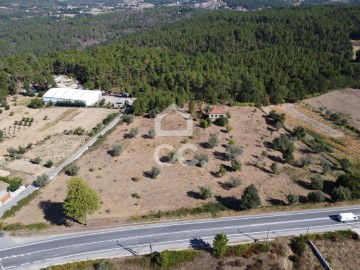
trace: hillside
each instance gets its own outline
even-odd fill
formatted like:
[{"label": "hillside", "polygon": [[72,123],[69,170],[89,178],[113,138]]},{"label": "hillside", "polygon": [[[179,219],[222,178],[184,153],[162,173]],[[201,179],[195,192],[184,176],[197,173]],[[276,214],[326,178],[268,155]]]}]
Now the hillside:
[{"label": "hillside", "polygon": [[[139,98],[135,107],[135,113],[139,114],[152,109],[161,110],[174,101],[181,105],[191,98],[209,101],[210,103],[234,101],[239,102],[252,102],[258,104],[278,103],[286,101],[293,102],[303,99],[308,95],[325,92],[330,89],[359,86],[360,64],[352,61],[352,50],[350,38],[355,39],[360,35],[360,7],[352,6],[325,6],[323,7],[305,8],[273,9],[248,13],[225,11],[199,15],[173,24],[150,29],[104,46],[97,46],[89,50],[52,53],[46,57],[35,59],[30,55],[10,57],[0,64],[12,79],[46,81],[50,73],[67,74],[74,76],[89,89],[100,88],[107,91],[114,87],[121,91],[134,92]],[[4,80],[2,88],[3,98],[11,82],[7,75],[0,73]]]}]

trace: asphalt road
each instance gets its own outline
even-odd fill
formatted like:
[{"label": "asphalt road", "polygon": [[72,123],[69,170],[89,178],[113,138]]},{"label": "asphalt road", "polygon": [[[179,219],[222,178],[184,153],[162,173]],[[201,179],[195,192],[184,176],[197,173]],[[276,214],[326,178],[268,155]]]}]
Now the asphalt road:
[{"label": "asphalt road", "polygon": [[128,256],[151,253],[149,251],[160,251],[165,249],[186,248],[192,247],[196,248],[207,247],[217,233],[226,233],[231,242],[263,240],[267,238],[271,239],[277,237],[310,233],[346,229],[355,229],[360,228],[360,222],[339,223],[336,219],[336,215],[341,212],[352,212],[356,215],[360,215],[360,205],[345,207],[289,212],[281,212],[259,215],[253,215],[193,221],[184,221],[132,226],[126,226],[87,232],[33,238],[17,238],[5,237],[0,240],[0,252],[1,264],[0,269],[38,269],[47,265],[60,264],[76,260],[92,259],[105,257]]},{"label": "asphalt road", "polygon": [[[64,167],[73,162],[80,157],[83,153],[87,151],[89,147],[95,143],[99,136],[103,135],[108,131],[114,127],[115,127],[117,123],[121,120],[122,115],[118,116],[98,133],[96,136],[92,138],[88,141],[73,154],[67,159],[64,162],[57,166],[47,173],[49,180],[52,180],[56,175],[62,171]],[[0,208],[0,217],[8,210],[22,199],[29,195],[33,192],[38,189],[37,187],[30,185],[26,190],[10,201],[6,204],[1,207]]]}]

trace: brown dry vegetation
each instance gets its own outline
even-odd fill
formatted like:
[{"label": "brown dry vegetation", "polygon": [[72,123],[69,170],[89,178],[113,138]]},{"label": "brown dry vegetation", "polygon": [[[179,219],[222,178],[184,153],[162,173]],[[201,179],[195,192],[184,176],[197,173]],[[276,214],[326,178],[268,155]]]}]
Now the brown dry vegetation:
[{"label": "brown dry vegetation", "polygon": [[[154,119],[139,117],[130,125],[125,124],[118,126],[114,132],[109,135],[105,143],[98,148],[85,154],[79,159],[78,164],[81,168],[79,173],[99,195],[101,199],[101,209],[92,216],[90,222],[95,225],[124,222],[133,216],[147,215],[152,212],[174,210],[184,207],[190,208],[200,206],[207,202],[215,202],[226,203],[230,208],[239,206],[237,200],[248,185],[255,184],[259,191],[263,205],[277,205],[286,203],[286,196],[290,193],[297,194],[304,197],[308,195],[311,175],[309,170],[321,172],[320,156],[312,153],[307,154],[314,162],[309,168],[303,169],[279,162],[280,174],[276,175],[272,174],[269,167],[273,161],[281,157],[281,153],[264,147],[264,143],[272,140],[280,134],[266,123],[265,115],[260,109],[249,107],[224,107],[225,111],[230,111],[232,116],[230,122],[234,129],[230,133],[226,133],[223,129],[214,125],[205,130],[199,127],[199,120],[194,122],[194,134],[190,137],[157,137],[153,140],[143,137],[154,124]],[[200,153],[207,153],[209,157],[209,164],[203,168],[196,167],[188,168],[178,163],[171,166],[161,166],[161,175],[155,180],[146,177],[146,172],[156,165],[153,157],[155,148],[164,143],[172,145],[176,150],[185,143],[190,143],[195,145]],[[70,178],[64,175],[60,175],[39,193],[41,194],[27,206],[21,210],[13,217],[7,219],[8,223],[21,222],[25,224],[38,222],[51,221],[48,215],[44,220],[44,212],[38,207],[44,201],[52,205],[60,205],[66,195],[66,182]],[[240,159],[243,165],[242,172],[228,171],[224,177],[215,177],[221,165],[229,166],[230,162],[222,159],[226,145],[230,139],[234,140],[244,151]],[[186,122],[177,115],[170,115],[164,120],[163,128],[167,129],[174,128],[182,129]],[[207,141],[210,133],[218,134],[220,141],[219,145],[213,149],[202,148],[202,144]],[[211,189],[214,196],[206,201],[197,198],[200,185]],[[107,153],[112,146],[120,143],[125,146],[125,150],[120,157],[112,157]],[[242,185],[236,188],[228,189],[228,183],[230,176],[239,176],[243,181]],[[298,150],[295,154],[296,159],[302,157],[307,150],[307,146],[301,142],[295,142]],[[140,130],[137,137],[132,139],[126,138],[126,134],[135,126]],[[326,180],[334,181],[336,172],[326,174]],[[184,154],[190,160],[195,154],[190,151]],[[258,160],[263,151],[267,151],[268,157]],[[49,216],[58,216],[59,208],[54,208],[54,212]],[[134,193],[140,194],[140,198],[133,198]],[[160,155],[166,155],[167,151],[162,151]],[[139,181],[133,181],[134,177],[138,177]],[[280,133],[286,132],[281,128]]]}]

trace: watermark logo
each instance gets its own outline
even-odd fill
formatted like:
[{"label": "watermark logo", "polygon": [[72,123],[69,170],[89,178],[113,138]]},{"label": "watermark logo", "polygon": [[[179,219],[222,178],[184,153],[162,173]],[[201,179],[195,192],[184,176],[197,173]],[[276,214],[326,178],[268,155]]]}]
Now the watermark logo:
[{"label": "watermark logo", "polygon": [[[188,137],[193,135],[193,119],[191,115],[187,112],[175,104],[172,104],[159,114],[155,117],[155,136],[164,137]],[[184,166],[191,167],[195,166],[199,163],[197,159],[187,160],[184,157],[184,155],[187,150],[191,150],[193,152],[197,152],[197,147],[193,144],[186,143],[182,145],[179,149],[175,150],[173,146],[169,144],[162,144],[158,146],[155,150],[154,155],[154,159],[157,164],[161,166],[171,166],[177,162],[178,162]],[[166,130],[162,129],[162,121],[172,112],[178,113],[186,122],[186,129],[182,130]],[[170,160],[168,160],[165,162],[161,161],[160,151],[166,149],[167,149],[174,153]],[[201,164],[199,165],[203,166],[206,164]]]},{"label": "watermark logo", "polygon": [[[192,135],[193,133],[193,119],[191,115],[181,108],[175,104],[172,104],[159,114],[156,116],[155,121],[155,130],[156,136],[163,137],[176,136],[180,136],[187,137]],[[174,112],[175,112],[179,114],[182,118],[186,120],[186,129],[184,130],[163,130],[161,126],[162,121],[168,114]]]}]

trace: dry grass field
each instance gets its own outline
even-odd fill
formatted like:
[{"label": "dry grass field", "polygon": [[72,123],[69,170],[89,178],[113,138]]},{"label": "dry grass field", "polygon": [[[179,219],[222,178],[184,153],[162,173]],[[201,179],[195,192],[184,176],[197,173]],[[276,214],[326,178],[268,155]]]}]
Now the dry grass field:
[{"label": "dry grass field", "polygon": [[[299,159],[305,155],[312,160],[312,165],[305,169],[294,166],[281,162],[281,153],[265,147],[265,143],[271,141],[285,131],[281,128],[279,132],[266,123],[265,113],[260,109],[252,107],[223,107],[232,114],[230,121],[233,130],[228,134],[224,129],[213,124],[209,129],[204,129],[199,126],[199,120],[194,121],[194,131],[191,137],[157,137],[150,139],[145,136],[150,128],[154,127],[154,119],[142,117],[137,117],[133,123],[120,125],[108,136],[106,141],[97,149],[85,153],[77,162],[81,169],[79,173],[99,195],[101,199],[101,209],[91,216],[90,221],[92,225],[99,225],[123,222],[134,216],[139,216],[160,211],[176,210],[182,207],[190,208],[200,206],[207,202],[220,202],[232,207],[237,205],[240,197],[247,186],[253,183],[258,188],[263,205],[281,205],[287,202],[286,197],[289,193],[298,194],[302,199],[312,190],[310,186],[311,176],[317,172],[322,173],[321,156],[308,151],[307,146],[300,141],[296,142],[295,160]],[[25,224],[44,222],[60,224],[62,215],[61,205],[66,195],[66,183],[69,177],[62,174],[40,191],[39,196],[22,209],[13,217],[7,219],[8,223],[21,222]],[[196,153],[208,153],[209,161],[206,167],[185,167],[179,163],[169,166],[161,166],[161,173],[157,179],[150,179],[146,174],[152,167],[157,165],[154,159],[154,152],[157,146],[164,144],[170,144],[176,149],[188,142],[198,147],[196,152],[189,151],[184,154],[187,159],[192,159]],[[222,178],[216,175],[221,165],[225,167],[230,166],[230,162],[224,159],[225,147],[231,139],[244,150],[240,158],[243,165],[242,171],[237,172],[229,171]],[[177,128],[182,130],[185,126],[185,121],[177,114],[166,116],[163,125],[164,129]],[[205,148],[204,144],[212,133],[218,134],[220,142],[218,146],[213,149]],[[199,186],[204,186],[210,188],[214,196],[206,200],[198,199]],[[107,152],[116,144],[123,144],[125,149],[120,157],[111,157]],[[230,189],[228,183],[231,176],[239,176],[242,180],[242,185]],[[330,173],[323,175],[326,181],[333,182],[339,172],[335,169]],[[277,176],[270,171],[270,165],[275,161],[279,163],[280,172]],[[126,136],[132,128],[138,128],[139,132],[136,138],[131,139]],[[289,116],[288,125],[295,125]],[[266,150],[266,157],[261,156]],[[168,153],[163,151],[160,156]]]}]

